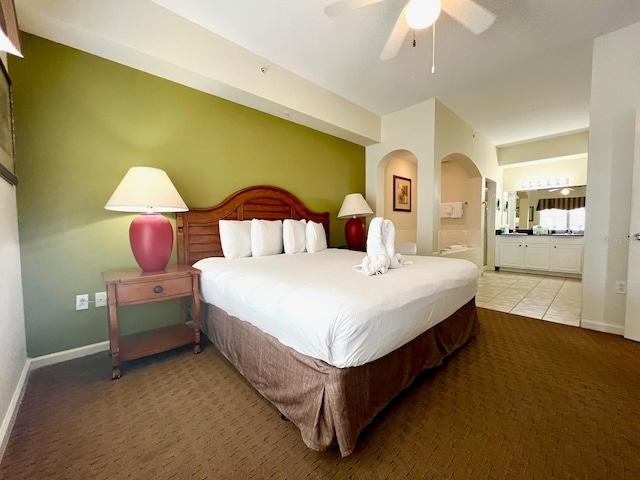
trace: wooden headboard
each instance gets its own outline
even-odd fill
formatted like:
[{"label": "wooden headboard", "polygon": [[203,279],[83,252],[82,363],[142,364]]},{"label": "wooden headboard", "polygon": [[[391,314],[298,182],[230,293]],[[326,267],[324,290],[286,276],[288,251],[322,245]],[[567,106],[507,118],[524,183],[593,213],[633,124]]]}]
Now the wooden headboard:
[{"label": "wooden headboard", "polygon": [[220,238],[218,221],[222,219],[233,220],[250,220],[254,218],[267,220],[302,219],[310,220],[323,224],[329,242],[329,212],[317,213],[310,210],[296,197],[286,190],[272,186],[263,185],[249,187],[238,191],[230,196],[218,205],[207,208],[195,208],[188,211],[178,213],[176,223],[177,228],[178,258],[178,263],[191,265],[202,258],[217,256],[223,256]]}]

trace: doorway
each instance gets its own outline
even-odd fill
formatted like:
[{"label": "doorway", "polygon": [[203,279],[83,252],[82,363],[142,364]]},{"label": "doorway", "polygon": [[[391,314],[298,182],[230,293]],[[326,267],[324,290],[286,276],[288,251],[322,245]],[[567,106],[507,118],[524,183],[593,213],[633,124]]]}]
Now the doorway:
[{"label": "doorway", "polygon": [[489,266],[495,264],[495,226],[497,190],[497,183],[491,179],[485,178],[483,214],[483,241],[484,245],[483,252],[483,265],[485,269]]}]

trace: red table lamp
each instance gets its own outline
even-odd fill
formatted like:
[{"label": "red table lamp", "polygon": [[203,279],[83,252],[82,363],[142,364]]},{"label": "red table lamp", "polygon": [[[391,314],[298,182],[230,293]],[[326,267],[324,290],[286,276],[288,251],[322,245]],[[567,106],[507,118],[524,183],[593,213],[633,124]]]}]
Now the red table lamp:
[{"label": "red table lamp", "polygon": [[348,248],[352,250],[364,250],[365,230],[363,220],[357,217],[365,217],[373,214],[373,212],[363,197],[361,193],[353,193],[346,196],[341,207],[337,219],[349,218],[345,226],[345,236]]},{"label": "red table lamp", "polygon": [[127,212],[141,212],[131,223],[129,233],[130,242],[133,254],[138,264],[143,271],[157,271],[164,270],[169,261],[173,247],[173,231],[170,221],[162,213],[188,211],[187,207],[164,170],[151,167],[131,167],[107,203],[104,208],[108,210]]}]

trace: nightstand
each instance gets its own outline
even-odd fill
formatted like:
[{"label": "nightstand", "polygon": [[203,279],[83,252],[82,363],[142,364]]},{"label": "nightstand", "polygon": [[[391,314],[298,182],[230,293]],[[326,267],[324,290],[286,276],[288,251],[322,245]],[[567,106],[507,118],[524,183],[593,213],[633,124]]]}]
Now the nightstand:
[{"label": "nightstand", "polygon": [[[109,331],[110,351],[112,359],[112,379],[118,379],[121,375],[120,365],[123,361],[135,359],[194,343],[194,353],[200,353],[200,321],[199,280],[200,270],[186,265],[173,265],[160,272],[144,272],[138,269],[123,269],[104,272],[103,279],[107,287]],[[181,299],[181,323],[125,336],[118,335],[118,307],[168,300],[177,298]],[[186,323],[189,303],[192,303],[192,328]]]}]

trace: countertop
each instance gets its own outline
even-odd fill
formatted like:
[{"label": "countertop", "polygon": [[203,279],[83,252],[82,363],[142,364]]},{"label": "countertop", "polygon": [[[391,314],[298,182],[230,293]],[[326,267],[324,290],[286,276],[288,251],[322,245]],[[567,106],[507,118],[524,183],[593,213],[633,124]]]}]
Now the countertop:
[{"label": "countertop", "polygon": [[583,237],[584,235],[582,232],[581,234],[575,233],[556,233],[541,235],[534,235],[531,233],[522,232],[518,232],[504,233],[496,232],[496,235],[511,236],[543,236],[566,237]]}]

